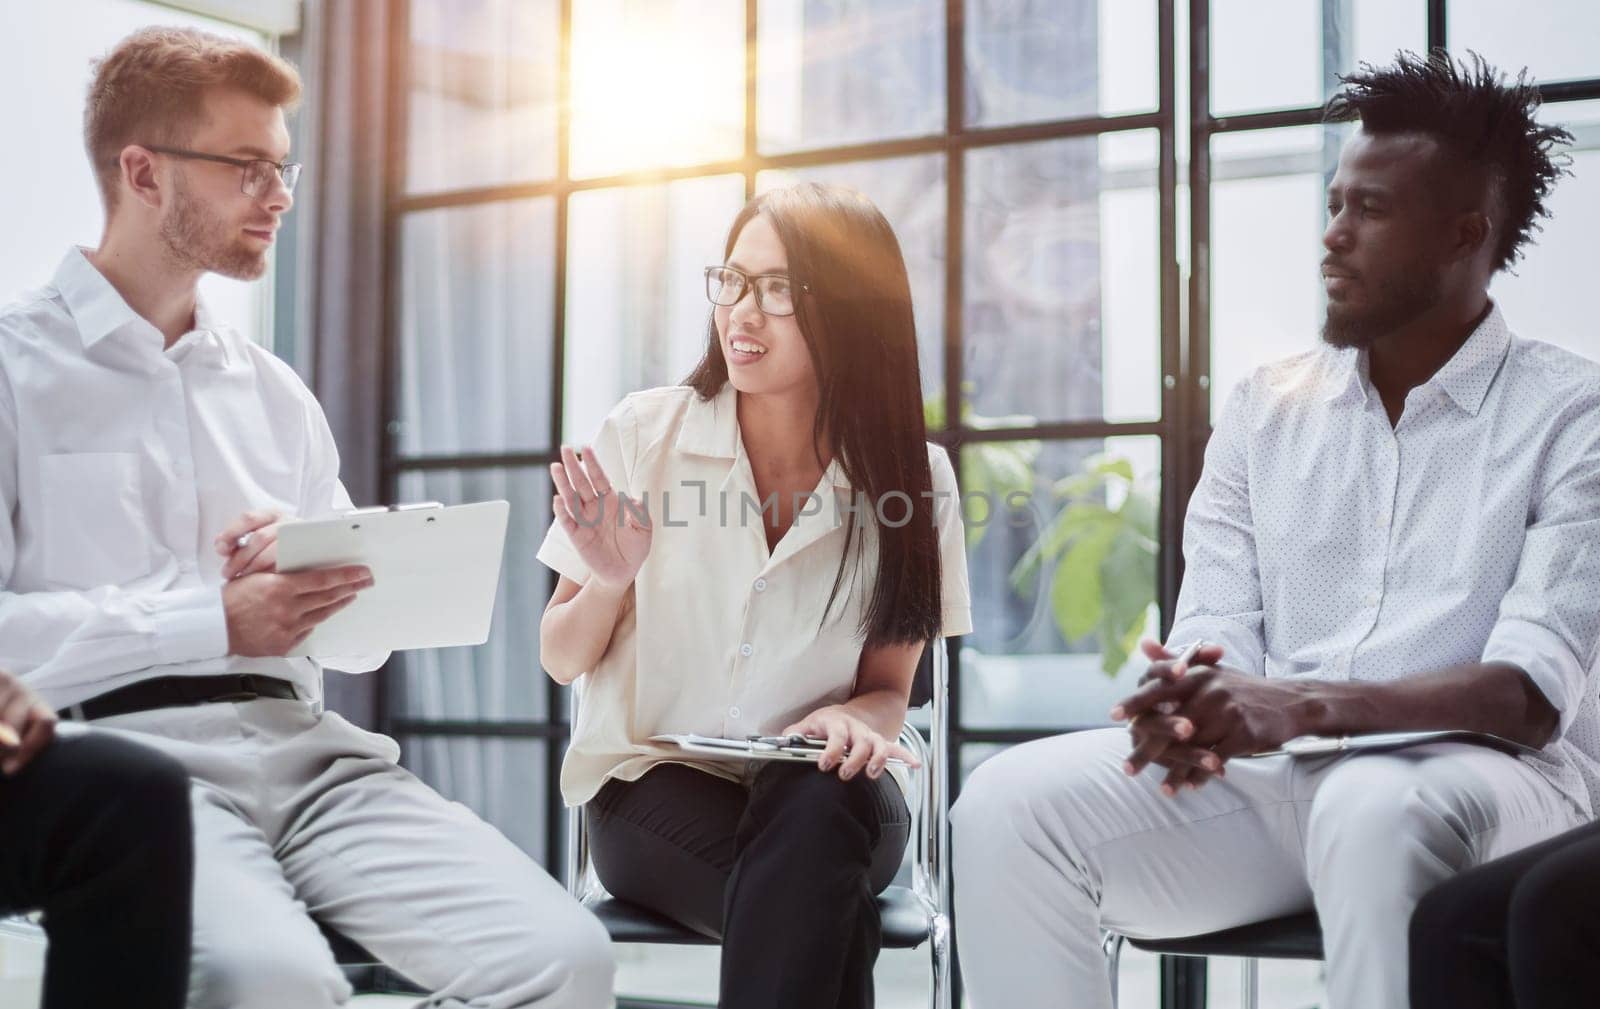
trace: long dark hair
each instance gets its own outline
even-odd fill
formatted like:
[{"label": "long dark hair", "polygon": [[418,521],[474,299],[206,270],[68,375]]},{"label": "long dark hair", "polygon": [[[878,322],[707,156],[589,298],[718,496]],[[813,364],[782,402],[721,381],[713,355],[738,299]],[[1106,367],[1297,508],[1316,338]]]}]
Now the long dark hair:
[{"label": "long dark hair", "polygon": [[[858,509],[849,512],[845,547],[823,619],[839,593],[852,553],[859,566],[864,536],[856,525],[859,513],[877,528],[877,580],[860,629],[869,645],[925,643],[940,631],[941,574],[910,286],[899,244],[885,216],[865,197],[849,188],[806,183],[758,195],[745,206],[731,225],[723,258],[729,256],[743,227],[759,214],[770,222],[786,250],[790,276],[810,289],[799,295],[795,317],[806,344],[819,385],[819,409],[813,425],[813,445],[825,438],[852,487]],[[705,401],[715,397],[729,378],[714,320],[709,325],[707,353],[684,381]],[[885,522],[875,520],[879,501]]]}]

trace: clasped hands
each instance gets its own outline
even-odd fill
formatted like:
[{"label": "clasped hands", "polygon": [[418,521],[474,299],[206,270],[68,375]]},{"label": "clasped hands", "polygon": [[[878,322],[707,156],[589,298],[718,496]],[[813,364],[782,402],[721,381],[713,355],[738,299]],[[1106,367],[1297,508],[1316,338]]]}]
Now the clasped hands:
[{"label": "clasped hands", "polygon": [[1227,760],[1240,755],[1274,749],[1307,730],[1301,723],[1305,693],[1300,683],[1248,674],[1223,667],[1224,650],[1220,645],[1203,644],[1187,663],[1155,641],[1144,640],[1140,647],[1151,664],[1140,680],[1140,689],[1114,707],[1109,714],[1114,721],[1128,721],[1133,745],[1123,769],[1131,776],[1143,772],[1151,763],[1168,771],[1160,790],[1170,798],[1186,786],[1196,790],[1215,777],[1225,777]]}]

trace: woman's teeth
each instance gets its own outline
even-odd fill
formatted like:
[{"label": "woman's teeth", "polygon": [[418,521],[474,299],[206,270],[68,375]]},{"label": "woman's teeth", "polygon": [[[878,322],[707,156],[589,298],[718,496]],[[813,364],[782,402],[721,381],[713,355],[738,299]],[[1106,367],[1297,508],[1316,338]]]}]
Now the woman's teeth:
[{"label": "woman's teeth", "polygon": [[765,353],[765,349],[757,345],[741,342],[743,341],[734,341],[732,345],[735,350],[745,353],[754,354],[760,354]]}]

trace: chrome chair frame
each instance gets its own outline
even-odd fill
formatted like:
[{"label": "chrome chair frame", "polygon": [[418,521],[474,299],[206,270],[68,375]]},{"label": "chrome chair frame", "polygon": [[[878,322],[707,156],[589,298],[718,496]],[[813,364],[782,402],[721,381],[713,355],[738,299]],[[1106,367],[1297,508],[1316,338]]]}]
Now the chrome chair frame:
[{"label": "chrome chair frame", "polygon": [[[927,941],[930,953],[931,980],[929,1006],[933,1009],[952,1009],[950,949],[951,935],[951,887],[949,863],[949,756],[947,716],[948,688],[948,658],[945,639],[935,639],[923,652],[929,668],[930,740],[908,724],[903,728],[898,741],[917,756],[923,767],[912,772],[909,799],[914,806],[912,879],[910,888],[893,887],[889,890],[910,890],[927,920],[925,939],[905,945],[909,949]],[[592,910],[611,899],[590,865],[586,817],[582,806],[567,810],[566,881],[569,892]],[[681,934],[648,941],[672,944],[706,942],[703,938],[685,929]],[[574,684],[571,693],[571,724],[576,725],[581,701],[579,684]]]}]

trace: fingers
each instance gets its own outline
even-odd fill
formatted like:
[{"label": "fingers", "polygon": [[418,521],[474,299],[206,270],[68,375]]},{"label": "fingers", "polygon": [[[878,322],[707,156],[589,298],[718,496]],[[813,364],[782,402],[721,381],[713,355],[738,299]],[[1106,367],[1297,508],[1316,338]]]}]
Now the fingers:
[{"label": "fingers", "polygon": [[316,627],[341,610],[348,606],[355,600],[356,596],[352,594],[338,599],[330,603],[305,611],[301,617],[301,625],[303,632],[293,643],[298,644]]},{"label": "fingers", "polygon": [[1170,659],[1174,657],[1161,643],[1151,638],[1143,638],[1138,645],[1143,655],[1153,662],[1163,660]]},{"label": "fingers", "polygon": [[1157,705],[1167,702],[1181,703],[1194,693],[1201,684],[1201,679],[1193,676],[1185,676],[1172,681],[1154,680],[1113,708],[1110,713],[1110,718],[1115,721],[1125,721],[1156,710]]},{"label": "fingers", "polygon": [[214,547],[220,555],[227,556],[235,551],[237,541],[241,536],[277,522],[281,519],[280,513],[273,510],[262,509],[245,512],[226,527],[219,533],[214,541]]},{"label": "fingers", "polygon": [[339,585],[315,592],[296,594],[293,603],[293,608],[302,614],[338,602],[355,598],[362,589],[360,582],[355,585]]},{"label": "fingers", "polygon": [[340,587],[366,588],[375,582],[370,568],[360,565],[349,565],[338,567],[309,570],[280,576],[288,581],[297,594],[312,594]]},{"label": "fingers", "polygon": [[1123,766],[1124,772],[1130,776],[1135,776],[1142,772],[1150,763],[1160,760],[1167,749],[1176,742],[1172,737],[1164,734],[1151,733],[1136,736],[1136,744]]},{"label": "fingers", "polygon": [[1192,668],[1219,663],[1224,655],[1222,646],[1214,644],[1204,644],[1191,655],[1174,655],[1162,646],[1148,639],[1140,645],[1152,662],[1139,681],[1140,685],[1159,679],[1171,682],[1182,677]]},{"label": "fingers", "polygon": [[867,767],[867,773],[868,777],[875,780],[884,772],[888,761],[892,759],[898,760],[913,768],[921,767],[921,763],[913,753],[897,743],[889,743],[885,742],[881,750],[874,754]]},{"label": "fingers", "polygon": [[557,492],[555,498],[558,515],[565,515],[566,522],[570,522],[571,526],[563,525],[570,532],[577,528],[576,516],[583,515],[583,507],[565,466],[561,463],[552,463],[549,468],[552,482]]},{"label": "fingers", "polygon": [[840,780],[849,780],[866,768],[871,760],[875,759],[880,749],[886,747],[885,742],[875,733],[868,732],[859,734],[851,738],[848,754],[839,771]]},{"label": "fingers", "polygon": [[20,744],[0,762],[0,773],[10,777],[25,767],[53,738],[57,717],[49,707],[38,701],[32,701],[19,716],[21,723],[8,720],[8,724],[19,727]]},{"label": "fingers", "polygon": [[827,743],[818,761],[819,771],[829,771],[838,765],[844,754],[849,741],[849,733],[847,727],[840,721],[834,721],[827,728]]},{"label": "fingers", "polygon": [[597,495],[604,495],[612,492],[612,485],[597,457],[589,445],[583,445],[581,452],[580,461],[584,472]]},{"label": "fingers", "polygon": [[564,444],[560,449],[564,470],[578,499],[585,505],[599,497],[598,493],[591,482],[583,463],[579,459],[573,447]]},{"label": "fingers", "polygon": [[222,571],[223,579],[229,579],[264,569],[257,563],[264,553],[270,554],[273,569],[275,569],[275,557],[276,529],[264,528],[255,532],[248,544],[244,547],[233,550],[224,564]]}]

